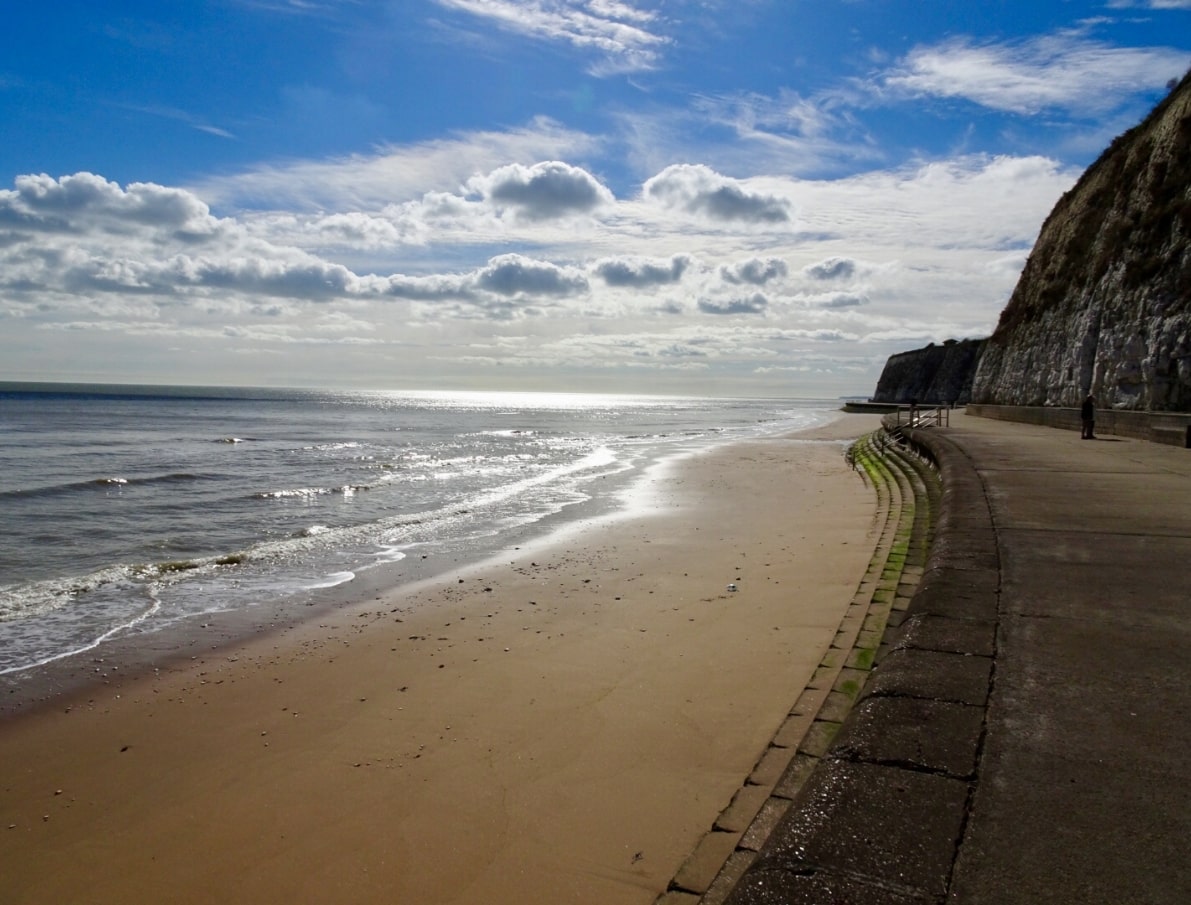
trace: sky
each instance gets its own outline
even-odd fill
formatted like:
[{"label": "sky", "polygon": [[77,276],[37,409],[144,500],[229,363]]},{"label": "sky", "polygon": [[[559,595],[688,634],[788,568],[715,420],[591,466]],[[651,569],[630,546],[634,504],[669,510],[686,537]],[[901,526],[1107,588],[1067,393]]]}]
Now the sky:
[{"label": "sky", "polygon": [[1048,212],[1115,136],[1137,124],[1191,66],[1191,0],[960,2],[937,0],[177,0],[43,0],[6,7],[0,52],[0,379],[215,385],[625,392],[830,398],[871,393],[889,354],[992,332]]}]

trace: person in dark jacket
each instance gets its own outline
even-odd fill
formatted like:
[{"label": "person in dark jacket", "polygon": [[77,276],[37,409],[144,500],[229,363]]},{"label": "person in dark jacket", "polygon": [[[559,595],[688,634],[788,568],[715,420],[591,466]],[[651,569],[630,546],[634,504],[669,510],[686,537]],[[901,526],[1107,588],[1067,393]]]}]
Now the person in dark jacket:
[{"label": "person in dark jacket", "polygon": [[1095,439],[1094,432],[1095,408],[1095,400],[1093,395],[1089,393],[1081,405],[1081,418],[1082,426],[1081,439]]}]

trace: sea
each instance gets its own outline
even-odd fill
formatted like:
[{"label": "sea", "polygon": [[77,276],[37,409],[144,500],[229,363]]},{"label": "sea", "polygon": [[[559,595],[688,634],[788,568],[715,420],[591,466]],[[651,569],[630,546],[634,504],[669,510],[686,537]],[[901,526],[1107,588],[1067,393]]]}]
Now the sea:
[{"label": "sea", "polygon": [[362,600],[377,588],[443,574],[591,518],[639,505],[641,484],[651,468],[720,444],[814,427],[837,417],[838,400],[741,399],[551,393],[347,391],[0,383],[0,676],[96,650],[108,640],[142,637],[215,612],[241,611],[268,603],[286,613],[333,592],[337,601]]}]

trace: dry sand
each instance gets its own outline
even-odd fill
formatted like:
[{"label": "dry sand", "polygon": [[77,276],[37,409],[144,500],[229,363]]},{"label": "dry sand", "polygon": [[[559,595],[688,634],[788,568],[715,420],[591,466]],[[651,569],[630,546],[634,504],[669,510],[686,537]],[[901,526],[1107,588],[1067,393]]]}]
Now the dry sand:
[{"label": "dry sand", "polygon": [[299,627],[220,648],[134,679],[96,676],[106,682],[0,722],[0,903],[486,903],[582,903],[650,905],[752,768],[827,648],[874,549],[874,494],[845,464],[839,441],[875,428],[875,416],[846,416],[814,433],[745,442],[685,460],[655,477],[649,510],[593,524],[442,581],[401,590]]}]

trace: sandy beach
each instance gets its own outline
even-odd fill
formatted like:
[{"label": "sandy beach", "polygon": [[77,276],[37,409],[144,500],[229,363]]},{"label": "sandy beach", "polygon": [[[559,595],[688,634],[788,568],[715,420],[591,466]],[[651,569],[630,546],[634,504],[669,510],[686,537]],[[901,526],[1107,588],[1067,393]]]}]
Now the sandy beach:
[{"label": "sandy beach", "polygon": [[875,494],[844,462],[842,441],[874,429],[877,417],[849,415],[811,433],[744,442],[680,461],[652,479],[648,505],[620,518],[585,524],[543,544],[292,627],[229,645],[205,646],[137,677],[119,679],[118,663],[96,663],[96,684],[0,721],[0,902],[352,903],[584,903],[650,905],[751,769],[828,646],[874,549]]}]

